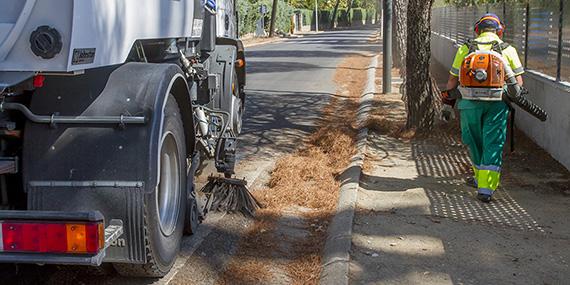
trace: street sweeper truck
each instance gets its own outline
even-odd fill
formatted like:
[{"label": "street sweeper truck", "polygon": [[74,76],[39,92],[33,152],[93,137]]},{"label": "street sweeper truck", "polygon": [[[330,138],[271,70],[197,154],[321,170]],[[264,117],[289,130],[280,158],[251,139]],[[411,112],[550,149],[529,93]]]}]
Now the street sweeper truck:
[{"label": "street sweeper truck", "polygon": [[[169,272],[178,253],[183,234],[196,232],[202,210],[194,186],[194,176],[204,161],[212,161],[222,178],[209,178],[219,185],[234,174],[236,139],[241,130],[245,99],[244,88],[246,81],[244,47],[238,38],[236,9],[234,0],[35,0],[0,0],[0,262],[99,266],[103,262],[112,263],[119,273],[128,276],[162,277]],[[230,190],[244,181],[229,179]]]}]

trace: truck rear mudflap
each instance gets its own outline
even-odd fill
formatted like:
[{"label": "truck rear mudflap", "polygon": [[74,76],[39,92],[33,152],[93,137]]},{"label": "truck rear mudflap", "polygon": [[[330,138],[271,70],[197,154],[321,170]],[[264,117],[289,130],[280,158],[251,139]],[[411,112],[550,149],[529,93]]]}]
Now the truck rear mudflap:
[{"label": "truck rear mudflap", "polygon": [[106,228],[103,215],[99,211],[85,212],[28,211],[0,211],[0,262],[7,263],[26,263],[80,265],[90,265],[97,266],[102,263],[106,250],[112,242],[122,235],[123,227],[121,220],[111,220]]}]

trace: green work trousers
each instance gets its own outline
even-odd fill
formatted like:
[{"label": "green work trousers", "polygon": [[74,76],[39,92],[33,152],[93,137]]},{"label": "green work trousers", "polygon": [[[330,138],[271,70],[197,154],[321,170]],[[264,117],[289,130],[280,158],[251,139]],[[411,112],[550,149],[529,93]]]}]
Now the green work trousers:
[{"label": "green work trousers", "polygon": [[462,141],[468,145],[473,166],[475,182],[477,182],[478,192],[482,194],[492,195],[499,185],[501,172],[503,149],[506,141],[508,116],[509,112],[508,106],[502,101],[471,101],[467,102],[460,102],[459,106],[461,118]]}]

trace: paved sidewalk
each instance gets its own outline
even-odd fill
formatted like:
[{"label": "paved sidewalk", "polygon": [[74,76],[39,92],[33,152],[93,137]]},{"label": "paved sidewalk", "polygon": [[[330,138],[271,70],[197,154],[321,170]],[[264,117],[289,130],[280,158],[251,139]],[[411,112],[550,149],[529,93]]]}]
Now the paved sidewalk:
[{"label": "paved sidewalk", "polygon": [[[469,161],[466,148],[460,143],[457,129],[444,127],[426,138],[407,141],[388,135],[388,131],[372,132],[369,139],[368,169],[361,180],[354,228],[350,275],[352,284],[568,284],[570,277],[570,197],[568,193],[570,174],[547,155],[523,139],[518,151],[506,159],[504,184],[495,196],[496,200],[488,205],[476,200],[474,189],[464,185],[463,179],[469,175]],[[405,113],[399,95],[376,95],[380,100],[378,107],[387,109],[384,123],[402,121]]]}]

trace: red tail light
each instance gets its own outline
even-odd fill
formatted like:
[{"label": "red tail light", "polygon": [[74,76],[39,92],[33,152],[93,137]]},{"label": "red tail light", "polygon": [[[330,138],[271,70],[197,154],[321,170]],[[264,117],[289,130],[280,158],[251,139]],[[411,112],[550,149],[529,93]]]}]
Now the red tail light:
[{"label": "red tail light", "polygon": [[3,221],[1,224],[2,251],[11,252],[61,253],[96,254],[103,248],[104,242],[104,232],[103,223],[66,223]]},{"label": "red tail light", "polygon": [[35,88],[39,88],[43,87],[45,79],[45,76],[41,75],[37,75],[33,77],[33,85]]}]

